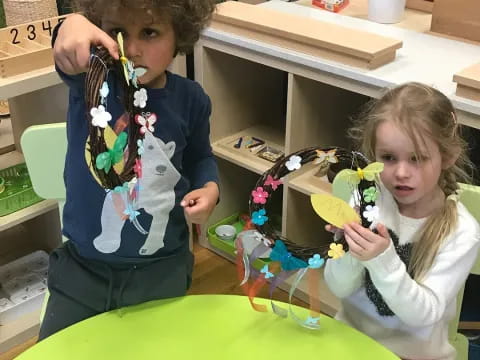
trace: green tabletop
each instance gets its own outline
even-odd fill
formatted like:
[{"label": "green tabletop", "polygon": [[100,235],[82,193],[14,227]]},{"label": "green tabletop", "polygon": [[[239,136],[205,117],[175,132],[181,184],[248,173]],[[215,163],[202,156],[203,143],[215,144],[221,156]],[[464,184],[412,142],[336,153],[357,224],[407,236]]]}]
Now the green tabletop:
[{"label": "green tabletop", "polygon": [[[151,302],[99,315],[74,325],[35,345],[17,358],[22,360],[37,359],[93,360],[98,359],[192,359],[252,360],[283,359],[293,360],[322,359],[366,359],[371,360],[398,359],[395,355],[370,338],[351,328],[329,317],[321,316],[321,330],[310,330],[297,325],[291,318],[283,319],[272,313],[260,313],[252,310],[246,297],[225,295],[193,295],[180,298]],[[300,308],[294,308],[298,315],[307,315],[307,310]]]}]

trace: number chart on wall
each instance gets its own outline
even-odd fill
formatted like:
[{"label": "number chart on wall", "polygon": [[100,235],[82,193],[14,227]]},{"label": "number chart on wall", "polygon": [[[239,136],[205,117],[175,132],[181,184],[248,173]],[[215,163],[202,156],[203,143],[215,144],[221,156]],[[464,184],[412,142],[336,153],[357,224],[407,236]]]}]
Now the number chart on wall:
[{"label": "number chart on wall", "polygon": [[66,19],[65,15],[41,20],[25,24],[8,27],[0,29],[0,78],[4,78],[41,68],[53,65],[53,61],[51,45],[51,38],[54,27],[60,22]]}]

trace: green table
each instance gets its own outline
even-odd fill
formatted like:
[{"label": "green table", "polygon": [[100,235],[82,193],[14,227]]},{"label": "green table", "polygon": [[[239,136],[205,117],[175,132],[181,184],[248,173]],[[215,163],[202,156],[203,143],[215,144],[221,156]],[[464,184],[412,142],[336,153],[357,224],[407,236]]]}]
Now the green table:
[{"label": "green table", "polygon": [[[249,360],[284,359],[292,360],[325,359],[366,359],[370,360],[399,359],[372,339],[349,327],[329,317],[321,316],[321,330],[310,330],[297,325],[291,318],[283,319],[270,312],[260,313],[252,310],[246,297],[223,295],[193,295],[180,298],[152,302],[124,309],[122,315],[117,311],[102,314],[76,324],[56,334],[37,344],[18,357],[19,360],[38,359],[90,360],[103,359],[173,359]],[[297,315],[307,315],[306,309],[296,308]]]}]

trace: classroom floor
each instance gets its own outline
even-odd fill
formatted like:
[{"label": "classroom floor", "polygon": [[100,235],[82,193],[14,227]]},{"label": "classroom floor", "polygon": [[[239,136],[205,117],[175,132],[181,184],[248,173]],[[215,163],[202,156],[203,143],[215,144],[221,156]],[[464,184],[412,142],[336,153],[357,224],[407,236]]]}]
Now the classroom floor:
[{"label": "classroom floor", "polygon": [[[193,277],[192,286],[188,293],[193,295],[204,294],[230,294],[243,295],[243,291],[238,284],[238,279],[235,264],[225,259],[211,251],[197,244],[194,245],[195,263]],[[36,338],[33,338],[28,341],[0,355],[0,360],[11,360],[30,347],[36,342]],[[276,289],[273,295],[274,299],[288,302],[288,293],[282,290]],[[307,307],[307,304],[298,299],[294,298],[291,303],[301,306]],[[261,297],[268,297],[268,288],[263,288],[259,295]]]}]

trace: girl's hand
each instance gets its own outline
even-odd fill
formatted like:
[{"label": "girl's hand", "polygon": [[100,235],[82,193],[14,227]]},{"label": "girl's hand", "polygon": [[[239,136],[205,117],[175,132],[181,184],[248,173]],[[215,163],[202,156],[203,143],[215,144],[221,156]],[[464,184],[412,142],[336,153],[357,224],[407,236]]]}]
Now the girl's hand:
[{"label": "girl's hand", "polygon": [[205,224],[216,205],[219,195],[218,185],[213,182],[208,182],[203,188],[195,190],[185,195],[184,199],[181,201],[180,205],[184,208],[185,216],[189,222],[197,224]]},{"label": "girl's hand", "polygon": [[118,45],[111,37],[80,14],[71,14],[63,23],[60,27],[54,45],[53,53],[55,62],[60,70],[69,75],[75,75],[87,71],[89,64],[90,54],[92,46],[104,46],[114,58],[118,60]]},{"label": "girl's hand", "polygon": [[391,240],[387,229],[384,225],[380,224],[377,225],[378,234],[376,234],[369,229],[362,226],[356,223],[353,223],[344,225],[344,230],[345,238],[349,246],[349,251],[352,255],[354,257],[361,261],[367,261],[376,257],[386,250],[390,244]]}]

